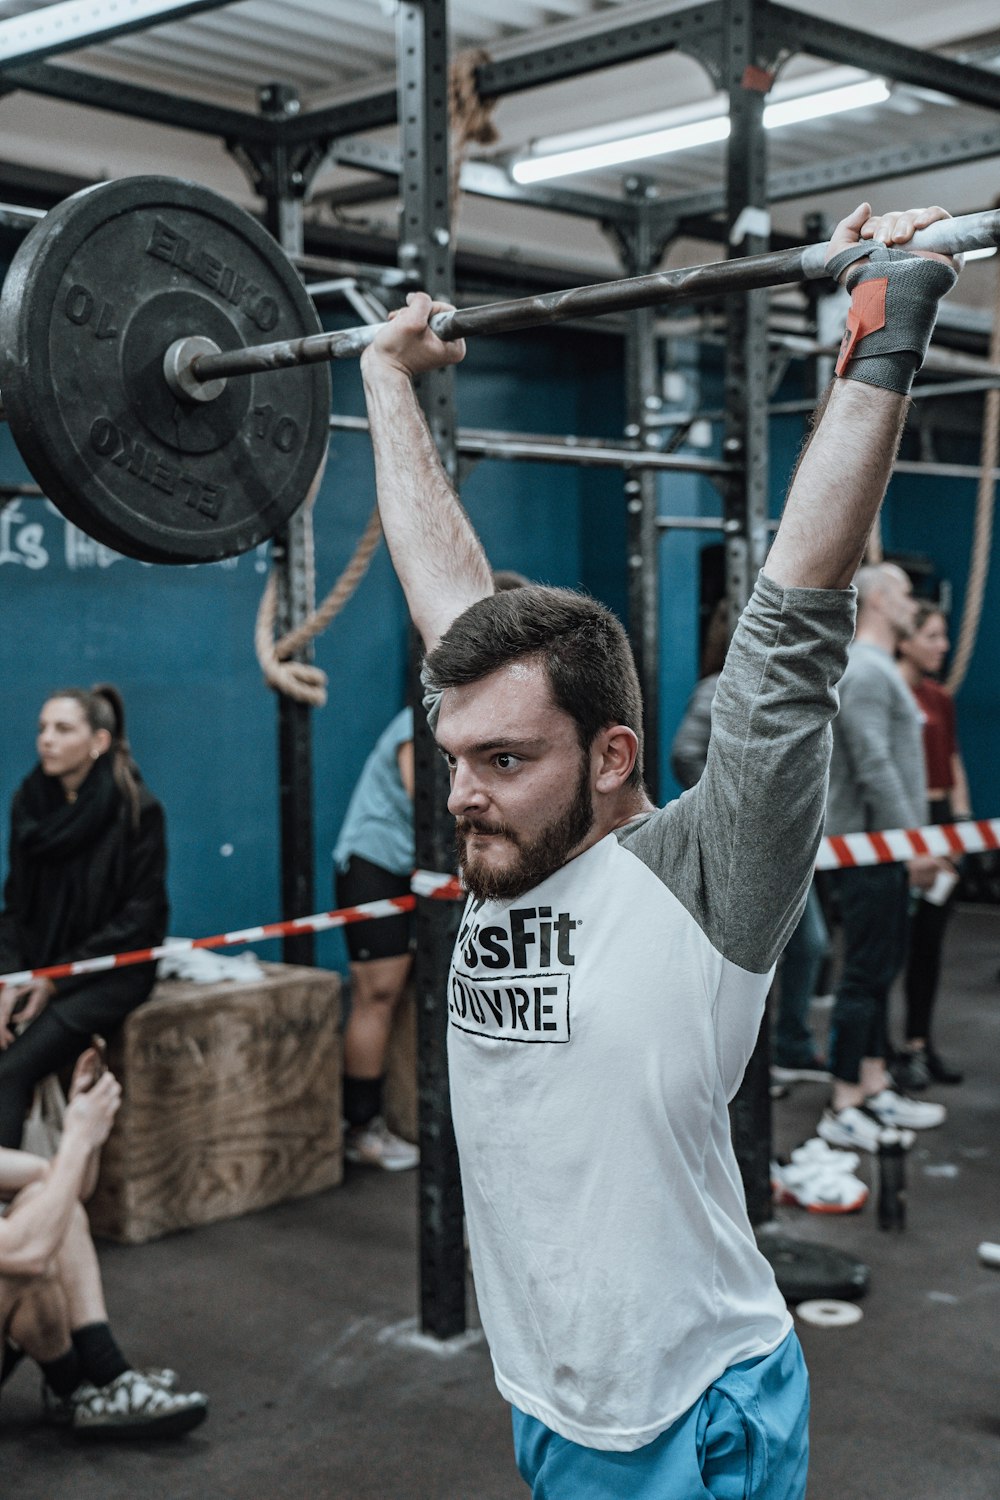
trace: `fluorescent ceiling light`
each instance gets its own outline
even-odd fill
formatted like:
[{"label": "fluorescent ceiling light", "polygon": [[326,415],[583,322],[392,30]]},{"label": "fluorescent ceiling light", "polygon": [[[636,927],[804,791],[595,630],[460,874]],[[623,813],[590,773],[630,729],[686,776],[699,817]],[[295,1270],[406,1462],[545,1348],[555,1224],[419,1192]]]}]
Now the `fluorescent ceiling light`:
[{"label": "fluorescent ceiling light", "polygon": [[730,121],[725,115],[686,124],[543,156],[522,159],[513,165],[511,173],[517,183],[526,184],[600,168],[611,167],[644,158],[668,154],[726,139],[730,132]]},{"label": "fluorescent ceiling light", "polygon": [[884,79],[872,78],[850,85],[813,94],[807,94],[766,105],[763,112],[764,128],[771,129],[808,120],[822,118],[851,110],[885,102],[890,97],[890,90]]},{"label": "fluorescent ceiling light", "polygon": [[[518,184],[528,184],[668,154],[727,139],[731,130],[728,115],[720,113],[697,120],[565,150],[523,158],[512,165],[510,174]],[[765,128],[772,129],[880,103],[889,98],[890,90],[882,78],[869,78],[844,86],[786,99],[765,106],[762,118]]]}]

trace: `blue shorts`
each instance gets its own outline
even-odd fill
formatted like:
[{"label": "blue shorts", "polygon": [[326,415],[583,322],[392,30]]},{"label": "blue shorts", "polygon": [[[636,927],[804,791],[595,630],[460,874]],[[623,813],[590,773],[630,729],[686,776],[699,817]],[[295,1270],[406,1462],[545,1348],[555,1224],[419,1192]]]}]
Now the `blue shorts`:
[{"label": "blue shorts", "polygon": [[536,1419],[512,1408],[517,1465],[535,1500],[680,1500],[802,1500],[805,1494],[808,1459],[809,1382],[801,1348],[793,1331],[773,1353],[731,1366],[684,1415],[652,1442],[629,1453],[587,1448],[562,1438]]}]

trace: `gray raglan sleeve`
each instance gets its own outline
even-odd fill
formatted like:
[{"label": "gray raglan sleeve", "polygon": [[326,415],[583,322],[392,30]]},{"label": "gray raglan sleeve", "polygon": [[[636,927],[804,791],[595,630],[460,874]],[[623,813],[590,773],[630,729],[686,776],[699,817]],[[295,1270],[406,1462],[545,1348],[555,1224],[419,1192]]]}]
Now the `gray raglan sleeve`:
[{"label": "gray raglan sleeve", "polygon": [[744,969],[763,974],[776,961],[802,910],[823,826],[832,738],[830,724],[838,709],[837,684],[843,673],[854,625],[855,590],[784,589],[762,574],[734,635],[712,707],[712,729],[705,772],[696,786],[631,832],[621,841],[663,879],[723,956]]}]

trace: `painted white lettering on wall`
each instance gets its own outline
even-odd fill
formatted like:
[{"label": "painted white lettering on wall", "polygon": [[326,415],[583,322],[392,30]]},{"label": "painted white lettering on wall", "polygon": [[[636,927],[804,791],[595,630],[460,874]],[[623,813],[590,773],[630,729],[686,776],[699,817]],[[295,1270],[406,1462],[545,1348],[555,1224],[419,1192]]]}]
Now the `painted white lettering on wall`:
[{"label": "painted white lettering on wall", "polygon": [[121,555],[90,537],[70,522],[65,521],[64,554],[67,567],[73,571],[90,567],[108,568],[122,559]]},{"label": "painted white lettering on wall", "polygon": [[29,521],[19,502],[15,501],[6,505],[0,512],[0,565],[13,565],[24,566],[31,570],[43,569],[48,563],[49,556],[43,545],[44,527],[36,521]]},{"label": "painted white lettering on wall", "polygon": [[[35,571],[47,568],[53,555],[61,553],[68,570],[107,569],[117,562],[129,561],[113,549],[95,540],[66,519],[52,502],[46,498],[43,503],[45,520],[30,519],[32,514],[38,515],[37,502],[29,501],[24,509],[20,500],[12,500],[0,508],[0,566],[20,566]],[[266,541],[256,547],[248,560],[257,572],[267,572],[270,544]],[[234,556],[210,565],[229,571],[237,568],[241,557]],[[58,524],[59,531],[53,536],[53,524]],[[142,567],[154,566],[143,561]]]}]

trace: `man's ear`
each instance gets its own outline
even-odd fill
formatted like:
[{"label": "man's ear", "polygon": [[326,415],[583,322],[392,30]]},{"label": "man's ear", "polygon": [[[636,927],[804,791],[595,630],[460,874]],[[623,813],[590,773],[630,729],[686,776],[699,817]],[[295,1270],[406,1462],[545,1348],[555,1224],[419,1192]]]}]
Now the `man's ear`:
[{"label": "man's ear", "polygon": [[593,753],[596,764],[595,790],[600,793],[609,794],[616,792],[625,784],[634,767],[638,750],[638,737],[632,729],[623,725],[613,725],[599,732],[593,744]]}]

